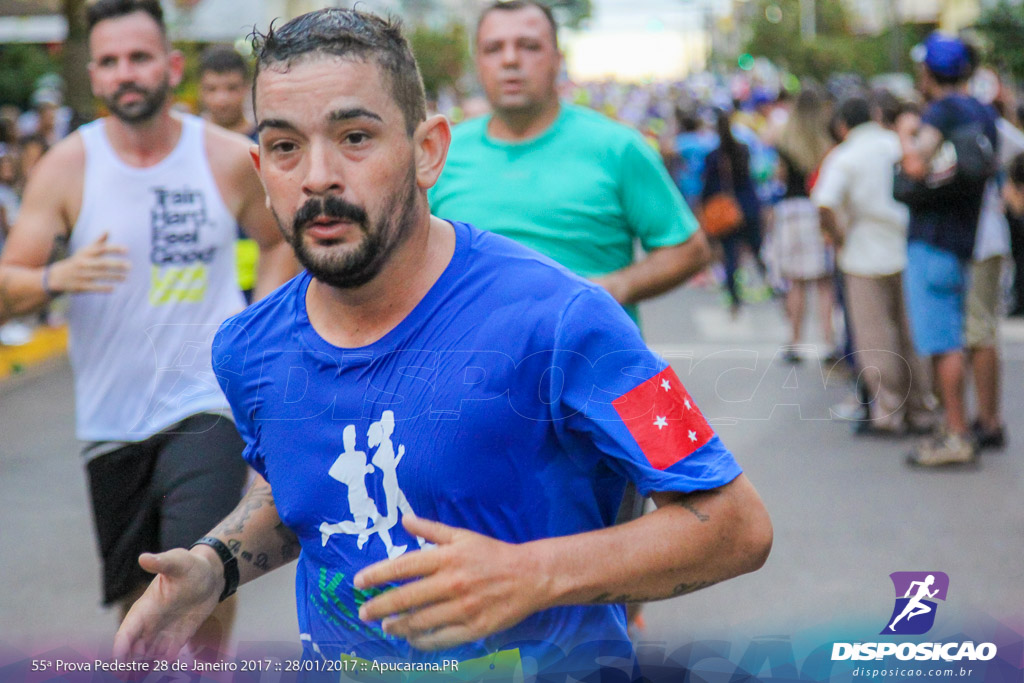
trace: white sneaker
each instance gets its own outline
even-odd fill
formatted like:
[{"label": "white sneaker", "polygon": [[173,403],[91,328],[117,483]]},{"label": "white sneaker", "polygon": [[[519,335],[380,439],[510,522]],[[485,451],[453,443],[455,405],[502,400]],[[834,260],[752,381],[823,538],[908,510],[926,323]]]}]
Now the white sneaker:
[{"label": "white sneaker", "polygon": [[978,466],[977,450],[974,443],[969,439],[956,434],[941,432],[934,436],[923,440],[917,444],[907,457],[907,464],[914,467]]}]

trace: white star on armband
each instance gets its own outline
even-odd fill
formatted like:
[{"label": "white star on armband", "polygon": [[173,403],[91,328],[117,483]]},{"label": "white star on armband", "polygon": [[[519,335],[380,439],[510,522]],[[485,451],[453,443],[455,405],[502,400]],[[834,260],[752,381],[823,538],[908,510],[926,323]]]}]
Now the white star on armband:
[{"label": "white star on armband", "polygon": [[687,410],[692,410],[692,406],[688,398],[684,400],[684,404]]},{"label": "white star on armband", "polygon": [[697,435],[695,431],[690,430],[688,433],[688,436],[691,442],[696,442],[698,439]]},{"label": "white star on armband", "polygon": [[667,380],[662,380],[661,384],[662,388],[666,391],[669,391],[671,388],[670,382],[666,379]]},{"label": "white star on armband", "polygon": [[661,416],[657,416],[656,421],[652,424],[660,429],[660,430],[668,425],[666,417]]}]

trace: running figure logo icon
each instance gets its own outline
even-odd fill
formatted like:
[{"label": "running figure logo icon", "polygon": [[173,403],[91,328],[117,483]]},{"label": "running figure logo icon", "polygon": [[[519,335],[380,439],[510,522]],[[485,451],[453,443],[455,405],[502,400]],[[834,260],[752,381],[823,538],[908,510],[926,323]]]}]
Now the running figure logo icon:
[{"label": "running figure logo icon", "polygon": [[893,582],[896,595],[895,605],[887,626],[880,634],[920,635],[925,633],[933,627],[937,606],[934,600],[946,600],[949,583],[949,578],[944,572],[895,572],[889,575]]},{"label": "running figure logo icon", "polygon": [[[392,542],[391,531],[399,522],[400,515],[415,515],[404,493],[399,487],[397,468],[405,453],[404,445],[395,446],[392,439],[395,428],[394,411],[384,410],[380,420],[369,425],[367,436],[368,447],[377,449],[368,463],[367,452],[356,449],[357,435],[355,424],[346,426],[343,431],[343,450],[328,472],[329,476],[345,485],[348,492],[348,506],[353,519],[330,523],[326,521],[319,526],[323,547],[334,534],[344,534],[357,537],[357,549],[363,549],[374,534],[384,543],[388,558],[392,559],[406,552],[408,545],[396,545]],[[367,490],[365,476],[380,470],[385,497],[385,514],[381,515],[377,502]],[[419,548],[427,546],[425,539],[417,537]]]}]

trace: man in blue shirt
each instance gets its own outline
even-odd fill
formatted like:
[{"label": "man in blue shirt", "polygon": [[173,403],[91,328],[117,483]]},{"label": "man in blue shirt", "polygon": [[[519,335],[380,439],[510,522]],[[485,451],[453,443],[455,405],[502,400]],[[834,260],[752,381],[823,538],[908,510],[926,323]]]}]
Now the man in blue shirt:
[{"label": "man in blue shirt", "polygon": [[702,180],[705,160],[708,154],[718,146],[718,136],[706,127],[696,111],[676,110],[677,122],[681,131],[675,138],[675,150],[679,157],[680,166],[676,180],[682,194],[690,208],[696,212],[699,208],[703,186]]},{"label": "man in blue shirt", "polygon": [[[458,659],[460,676],[497,665],[577,673],[605,666],[598,658],[617,657],[632,671],[622,603],[674,597],[760,567],[771,544],[771,526],[759,497],[667,364],[647,350],[631,320],[604,290],[510,240],[431,216],[425,195],[443,168],[450,132],[444,117],[426,117],[420,77],[408,46],[396,25],[356,10],[328,9],[302,16],[260,38],[254,96],[261,141],[255,159],[280,227],[307,271],[222,327],[214,344],[214,365],[246,442],[245,457],[261,477],[234,513],[191,548],[139,558],[158,577],[130,613],[115,641],[115,655],[171,656],[185,643],[197,622],[238,585],[297,558],[296,595],[304,654],[308,659],[416,662],[427,667]],[[658,511],[628,524],[611,526],[627,480],[656,500]]]},{"label": "man in blue shirt", "polygon": [[935,386],[944,410],[944,426],[937,435],[919,443],[908,457],[909,465],[927,467],[975,464],[977,450],[971,438],[965,409],[963,336],[967,269],[972,254],[984,191],[984,181],[971,191],[942,191],[941,177],[952,174],[945,152],[956,134],[975,128],[994,150],[998,143],[995,111],[967,94],[966,84],[972,70],[969,48],[960,39],[935,32],[923,43],[919,75],[921,91],[930,102],[920,118],[906,113],[896,122],[903,152],[902,168],[906,176],[938,189],[927,201],[911,203],[908,231],[908,261],[904,278],[912,335],[917,352],[932,359]]}]

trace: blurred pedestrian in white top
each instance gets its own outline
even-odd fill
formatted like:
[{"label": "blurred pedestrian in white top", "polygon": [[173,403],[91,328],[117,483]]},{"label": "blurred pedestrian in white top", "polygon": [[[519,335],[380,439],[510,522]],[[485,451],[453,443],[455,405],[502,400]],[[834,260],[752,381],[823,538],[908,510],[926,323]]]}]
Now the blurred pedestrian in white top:
[{"label": "blurred pedestrian in white top", "polygon": [[893,168],[902,156],[898,135],[878,124],[868,101],[861,97],[850,97],[838,109],[839,131],[844,140],[826,157],[810,198],[819,209],[822,229],[838,248],[837,264],[843,273],[857,367],[871,400],[867,420],[853,424],[857,434],[900,434],[910,431],[923,431],[934,425],[934,400],[929,389],[927,369],[913,351],[902,288],[902,274],[907,262],[908,208],[893,199]]},{"label": "blurred pedestrian in white top", "polygon": [[779,172],[786,191],[774,208],[774,228],[773,243],[782,275],[790,282],[786,298],[786,310],[791,326],[791,348],[786,359],[796,363],[795,346],[801,342],[807,292],[813,288],[818,302],[818,314],[829,359],[833,357],[836,347],[832,318],[834,302],[833,281],[833,257],[821,234],[817,212],[809,199],[810,185],[822,162],[834,144],[827,131],[829,109],[821,93],[814,88],[805,88],[798,96],[795,107],[778,139]]}]

